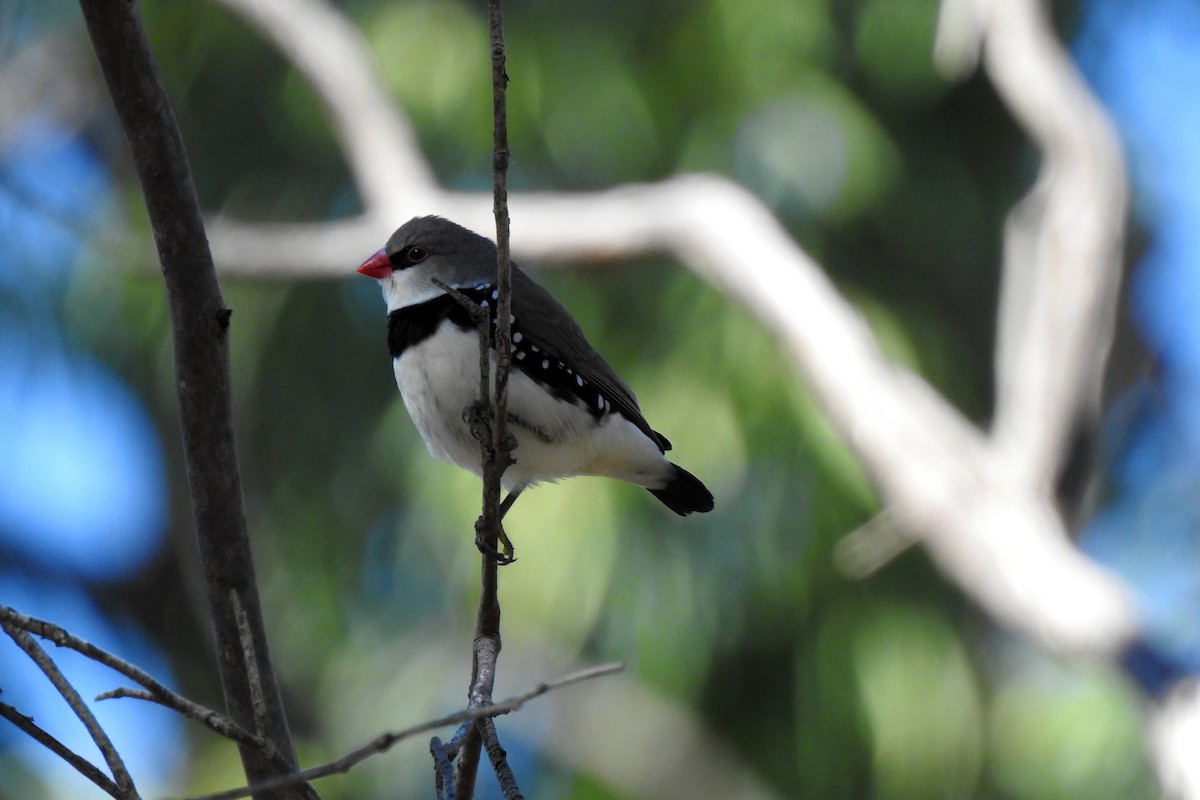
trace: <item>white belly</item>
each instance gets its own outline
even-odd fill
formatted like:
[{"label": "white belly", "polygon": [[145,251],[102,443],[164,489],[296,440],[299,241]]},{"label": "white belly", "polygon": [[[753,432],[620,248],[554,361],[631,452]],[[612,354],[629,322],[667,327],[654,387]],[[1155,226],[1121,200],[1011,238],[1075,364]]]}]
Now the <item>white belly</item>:
[{"label": "white belly", "polygon": [[443,321],[439,329],[433,336],[407,349],[393,361],[395,376],[408,412],[432,455],[479,474],[481,461],[480,448],[463,420],[463,411],[477,401],[479,393],[478,339],[475,334],[462,331],[448,321]]},{"label": "white belly", "polygon": [[[671,473],[671,467],[653,442],[621,415],[613,412],[596,419],[582,406],[558,399],[516,368],[509,378],[509,430],[519,444],[512,455],[514,462],[504,474],[503,485],[506,491],[574,475],[604,475],[651,488],[660,488]],[[479,353],[477,336],[445,320],[434,335],[409,348],[393,362],[396,379],[408,411],[432,455],[481,475],[481,450],[464,419],[464,411],[479,400]]]}]

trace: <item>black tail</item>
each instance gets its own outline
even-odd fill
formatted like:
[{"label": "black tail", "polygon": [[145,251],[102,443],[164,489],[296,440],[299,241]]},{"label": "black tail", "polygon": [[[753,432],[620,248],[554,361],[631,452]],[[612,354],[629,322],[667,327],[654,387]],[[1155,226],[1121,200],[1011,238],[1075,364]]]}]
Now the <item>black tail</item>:
[{"label": "black tail", "polygon": [[712,510],[714,506],[713,496],[700,480],[679,466],[672,464],[673,474],[664,487],[657,489],[648,489],[656,498],[673,511],[682,516],[695,512],[707,512]]}]

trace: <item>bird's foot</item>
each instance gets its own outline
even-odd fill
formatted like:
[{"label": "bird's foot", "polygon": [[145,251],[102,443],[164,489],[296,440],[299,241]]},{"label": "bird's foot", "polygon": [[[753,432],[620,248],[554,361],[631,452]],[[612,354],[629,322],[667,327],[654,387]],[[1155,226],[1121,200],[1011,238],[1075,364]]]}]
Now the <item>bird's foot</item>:
[{"label": "bird's foot", "polygon": [[475,526],[475,543],[478,550],[484,555],[493,559],[499,565],[505,565],[513,563],[516,559],[514,547],[499,521],[497,522],[495,539],[491,535],[482,516],[477,519]]},{"label": "bird's foot", "polygon": [[473,437],[480,442],[490,444],[493,438],[491,425],[492,417],[492,408],[490,403],[485,400],[479,400],[463,409],[463,420],[467,425]]},{"label": "bird's foot", "polygon": [[499,456],[493,444],[494,439],[492,425],[494,419],[492,406],[489,402],[480,400],[464,408],[462,418],[467,425],[472,436],[487,448],[487,455],[485,459],[485,464],[495,460],[498,456],[506,459],[506,466],[516,462],[510,455],[518,446],[517,439],[512,434],[507,432],[499,447]]}]

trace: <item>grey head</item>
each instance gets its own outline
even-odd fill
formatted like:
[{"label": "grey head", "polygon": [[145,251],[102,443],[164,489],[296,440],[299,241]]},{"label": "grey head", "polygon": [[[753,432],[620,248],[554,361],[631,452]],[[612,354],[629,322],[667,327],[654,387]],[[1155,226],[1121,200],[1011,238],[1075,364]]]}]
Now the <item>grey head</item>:
[{"label": "grey head", "polygon": [[495,282],[496,248],[491,241],[459,225],[438,216],[415,217],[394,232],[381,252],[387,258],[393,272],[380,280],[389,311],[425,301],[442,293],[433,282],[435,278],[451,286],[460,287]]}]

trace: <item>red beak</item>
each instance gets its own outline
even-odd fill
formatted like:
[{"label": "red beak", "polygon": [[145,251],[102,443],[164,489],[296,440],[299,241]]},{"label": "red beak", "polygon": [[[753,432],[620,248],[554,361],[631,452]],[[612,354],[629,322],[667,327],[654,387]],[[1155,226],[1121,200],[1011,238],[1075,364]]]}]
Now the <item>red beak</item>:
[{"label": "red beak", "polygon": [[357,272],[373,278],[380,279],[387,278],[393,271],[393,267],[383,248],[375,253],[358,268]]}]

